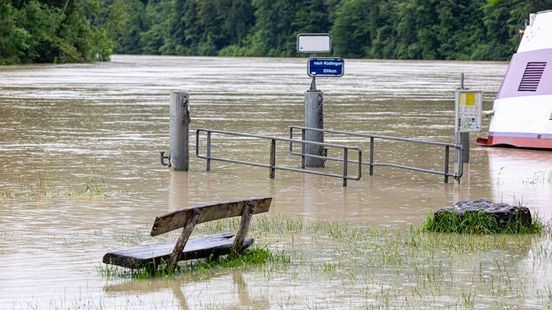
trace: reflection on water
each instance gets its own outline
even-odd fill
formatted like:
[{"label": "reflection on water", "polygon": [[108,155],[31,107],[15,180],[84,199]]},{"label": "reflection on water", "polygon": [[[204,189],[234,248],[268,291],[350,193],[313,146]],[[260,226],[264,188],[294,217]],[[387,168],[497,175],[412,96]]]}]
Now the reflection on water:
[{"label": "reflection on water", "polygon": [[546,152],[531,150],[527,150],[500,148],[492,148],[484,150],[488,153],[490,181],[494,184],[493,189],[492,197],[495,201],[514,202],[518,202],[528,207],[535,206],[543,206],[535,209],[541,217],[548,219],[552,218],[552,210],[549,206],[552,201],[552,152]]},{"label": "reflection on water", "polygon": [[[272,216],[277,215],[401,228],[420,223],[428,212],[463,199],[487,198],[504,202],[523,203],[546,219],[552,218],[549,203],[552,197],[551,152],[504,149],[486,149],[473,145],[471,159],[461,183],[443,184],[441,177],[376,167],[374,176],[351,182],[345,189],[337,179],[277,171],[275,180],[268,179],[268,170],[215,162],[210,173],[205,172],[205,162],[192,157],[190,173],[172,173],[159,164],[158,152],[168,149],[168,95],[171,90],[190,91],[191,128],[208,128],[286,136],[288,125],[302,125],[303,95],[309,86],[305,59],[292,59],[114,56],[111,63],[0,67],[0,271],[0,305],[10,307],[65,305],[126,306],[131,295],[106,293],[103,289],[105,280],[95,271],[105,251],[153,242],[147,235],[154,217],[173,209],[216,201],[235,200],[253,196],[273,196]],[[460,73],[466,73],[467,86],[485,91],[485,109],[489,109],[506,67],[505,63],[377,61],[347,60],[347,75],[338,79],[319,79],[316,84],[325,94],[325,126],[333,129],[418,138],[446,142],[453,141],[453,90],[457,87]],[[378,145],[378,161],[391,159],[438,170],[442,163],[442,151],[384,142]],[[217,152],[268,163],[268,146],[258,141],[220,139]],[[201,307],[203,300],[195,291],[222,294],[225,281],[186,283],[183,294],[190,307]],[[157,283],[147,294],[132,297],[131,305],[164,305],[178,307],[183,296],[175,297],[167,290],[156,291]],[[325,141],[359,146],[367,150],[367,140],[328,135]],[[78,196],[86,186],[101,187],[106,196]],[[228,306],[247,304],[239,294],[229,298]],[[284,146],[278,149],[278,159],[291,162]],[[252,275],[256,281],[263,281],[262,276]],[[282,280],[282,286],[288,285],[290,280]],[[330,252],[324,259],[333,259]]]},{"label": "reflection on water", "polygon": [[[244,275],[241,271],[236,271],[227,276],[219,276],[212,274],[207,274],[191,278],[182,278],[171,280],[161,280],[141,281],[131,280],[116,284],[105,285],[104,289],[107,294],[116,296],[122,293],[130,296],[134,295],[136,296],[154,293],[154,291],[161,291],[173,295],[174,300],[170,302],[170,306],[176,306],[182,309],[196,308],[199,306],[203,308],[208,308],[216,305],[225,304],[232,308],[247,307],[255,307],[255,309],[269,309],[269,302],[264,294],[258,297],[254,297],[250,296],[248,284]],[[205,300],[205,304],[197,305],[197,292],[202,292],[202,299]],[[209,288],[216,287],[216,292]],[[187,301],[191,299],[191,306]]]}]

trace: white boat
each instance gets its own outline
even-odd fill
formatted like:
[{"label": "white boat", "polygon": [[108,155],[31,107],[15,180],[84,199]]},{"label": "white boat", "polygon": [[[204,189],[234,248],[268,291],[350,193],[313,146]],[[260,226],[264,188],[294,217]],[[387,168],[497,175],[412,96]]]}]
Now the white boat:
[{"label": "white boat", "polygon": [[516,53],[512,58],[493,105],[493,113],[487,138],[477,138],[477,144],[487,146],[511,146],[525,148],[552,149],[552,9],[535,14],[531,14],[529,22],[525,28],[523,37]]}]

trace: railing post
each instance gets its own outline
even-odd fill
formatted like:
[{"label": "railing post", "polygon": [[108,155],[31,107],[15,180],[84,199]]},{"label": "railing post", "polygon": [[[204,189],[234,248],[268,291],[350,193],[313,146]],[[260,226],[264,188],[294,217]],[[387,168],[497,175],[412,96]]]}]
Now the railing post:
[{"label": "railing post", "polygon": [[369,168],[369,175],[372,176],[373,176],[373,172],[374,154],[374,137],[370,137],[370,143]]},{"label": "railing post", "polygon": [[357,171],[358,175],[358,179],[359,181],[362,176],[362,151],[359,149],[357,149],[358,155],[358,167]]},{"label": "railing post", "polygon": [[195,152],[196,157],[200,156],[199,155],[199,141],[200,129],[197,129],[196,132],[196,142],[195,147],[196,145]]},{"label": "railing post", "polygon": [[269,175],[270,179],[274,179],[275,178],[275,174],[276,154],[276,141],[275,139],[271,139],[270,156],[270,170]]},{"label": "railing post", "polygon": [[344,187],[347,186],[348,162],[348,150],[347,148],[343,148],[343,185]]},{"label": "railing post", "polygon": [[303,142],[301,144],[301,168],[304,169],[305,169],[306,165],[306,161],[305,152],[306,149],[304,141],[305,141],[305,130],[306,129],[302,128],[302,140]]},{"label": "railing post", "polygon": [[445,147],[445,158],[444,175],[444,183],[448,183],[449,165],[449,156],[450,154],[449,147],[447,144]]},{"label": "railing post", "polygon": [[207,131],[207,142],[206,151],[207,155],[206,166],[206,171],[210,171],[211,165],[211,132],[209,131]]},{"label": "railing post", "polygon": [[[290,128],[289,139],[292,140],[293,138],[293,131],[294,127],[292,125]],[[289,152],[292,153],[293,151],[293,143],[291,140],[289,143]]]}]

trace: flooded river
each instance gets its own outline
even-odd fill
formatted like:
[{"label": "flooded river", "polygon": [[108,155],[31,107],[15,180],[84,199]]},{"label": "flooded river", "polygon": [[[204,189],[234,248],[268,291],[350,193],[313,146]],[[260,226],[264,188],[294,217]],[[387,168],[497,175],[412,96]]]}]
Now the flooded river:
[{"label": "flooded river", "polygon": [[[154,217],[172,210],[203,203],[272,195],[273,203],[269,217],[280,216],[311,221],[326,221],[401,230],[421,223],[429,212],[461,200],[482,198],[527,206],[547,222],[552,218],[552,152],[471,146],[471,163],[466,165],[461,182],[444,184],[441,176],[376,166],[373,177],[364,171],[361,181],[351,181],[344,188],[340,179],[277,170],[275,180],[268,179],[268,169],[217,162],[205,173],[205,161],[191,157],[189,173],[173,173],[159,163],[159,152],[168,150],[168,96],[171,91],[184,91],[190,94],[191,129],[206,128],[288,137],[288,126],[303,124],[303,97],[310,84],[305,59],[114,56],[112,62],[92,64],[9,66],[0,69],[0,308],[137,308],[219,308],[250,307],[255,308],[359,306],[368,293],[344,284],[338,288],[332,280],[318,287],[318,278],[295,282],[280,274],[269,281],[258,273],[228,273],[205,279],[179,279],[156,281],[107,279],[97,270],[104,252],[150,242],[149,231]],[[338,78],[318,78],[317,85],[325,97],[325,128],[453,143],[454,126],[453,93],[462,72],[466,74],[466,87],[484,91],[484,107],[488,111],[508,64],[500,62],[447,62],[346,60],[344,77]],[[382,145],[376,159],[439,169],[443,164],[443,150],[397,143]],[[217,141],[220,154],[242,160],[268,162],[269,146],[263,140],[226,138]],[[363,139],[328,135],[326,142],[368,147]],[[320,305],[314,301],[334,289],[338,291],[334,301]],[[288,159],[283,145],[277,157],[291,166],[298,162]],[[332,261],[332,253],[321,254],[321,258]],[[434,305],[449,305],[445,299],[436,301]]]}]

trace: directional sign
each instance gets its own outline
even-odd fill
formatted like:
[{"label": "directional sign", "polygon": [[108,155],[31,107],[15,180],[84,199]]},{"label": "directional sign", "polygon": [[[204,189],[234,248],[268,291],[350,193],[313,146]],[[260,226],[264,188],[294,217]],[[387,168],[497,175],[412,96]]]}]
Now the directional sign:
[{"label": "directional sign", "polygon": [[309,58],[308,61],[307,72],[309,76],[314,77],[340,77],[344,75],[344,60],[341,58]]}]

